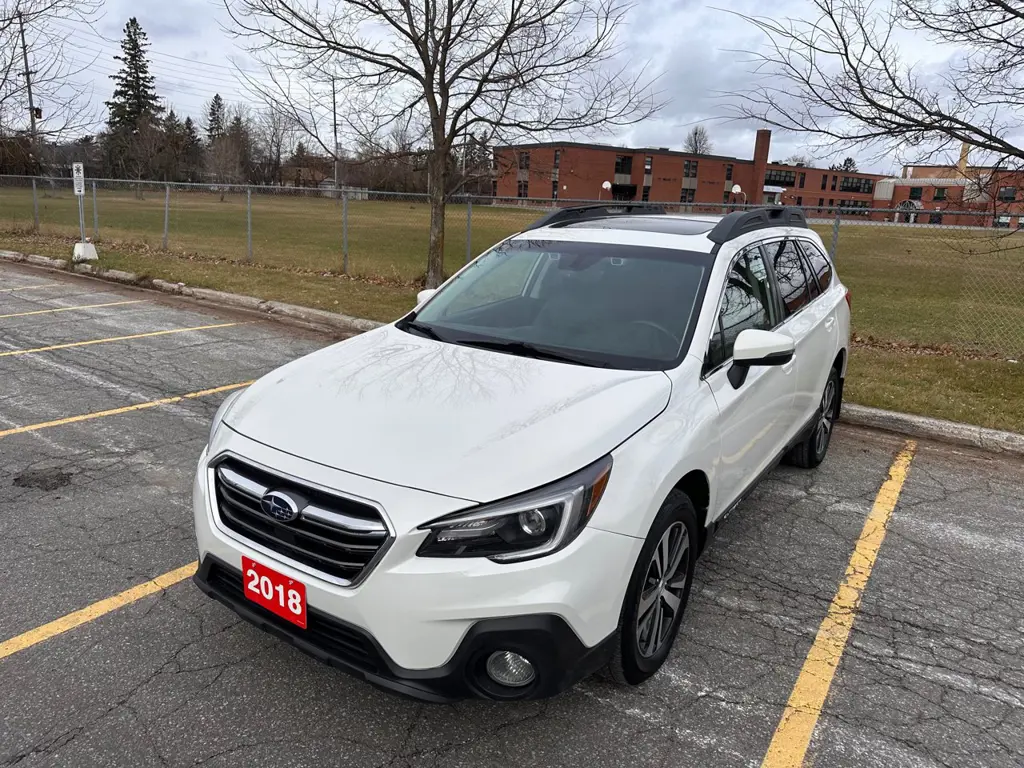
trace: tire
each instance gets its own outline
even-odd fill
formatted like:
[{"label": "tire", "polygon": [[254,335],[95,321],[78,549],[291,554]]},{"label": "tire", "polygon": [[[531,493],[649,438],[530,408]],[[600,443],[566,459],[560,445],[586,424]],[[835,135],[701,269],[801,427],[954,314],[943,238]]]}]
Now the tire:
[{"label": "tire", "polygon": [[786,457],[787,463],[800,467],[809,469],[819,466],[827,454],[834,425],[837,419],[840,407],[841,389],[838,370],[833,368],[830,372],[818,406],[812,426],[804,440],[793,447]]},{"label": "tire", "polygon": [[[607,667],[607,676],[620,684],[637,685],[645,681],[659,670],[668,656],[675,641],[690,594],[699,542],[696,512],[688,496],[681,491],[673,490],[663,504],[656,517],[631,575],[621,613],[613,655]],[[668,579],[656,576],[665,560],[670,561]],[[678,560],[674,569],[671,560]],[[654,632],[657,623],[660,632]]]}]

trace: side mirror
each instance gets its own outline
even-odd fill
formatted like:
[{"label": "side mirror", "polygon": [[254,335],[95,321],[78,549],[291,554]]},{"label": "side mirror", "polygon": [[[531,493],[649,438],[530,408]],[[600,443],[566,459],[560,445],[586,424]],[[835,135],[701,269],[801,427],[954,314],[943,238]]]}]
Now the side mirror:
[{"label": "side mirror", "polygon": [[735,388],[741,386],[745,380],[750,367],[757,366],[777,366],[789,363],[793,358],[796,347],[792,338],[784,334],[764,330],[748,329],[741,332],[735,340],[733,352],[733,364],[728,373],[729,379]]},{"label": "side mirror", "polygon": [[436,289],[427,289],[420,291],[417,295],[417,306],[419,306],[426,302],[429,299],[436,293]]}]

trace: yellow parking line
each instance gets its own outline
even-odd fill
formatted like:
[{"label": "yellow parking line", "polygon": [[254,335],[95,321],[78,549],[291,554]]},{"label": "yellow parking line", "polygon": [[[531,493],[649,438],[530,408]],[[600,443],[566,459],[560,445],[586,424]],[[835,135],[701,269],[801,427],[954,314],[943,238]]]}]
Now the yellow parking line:
[{"label": "yellow parking line", "polygon": [[36,289],[60,285],[59,283],[51,283],[47,284],[39,284],[12,288],[0,289],[0,293],[7,292],[11,292]]},{"label": "yellow parking line", "polygon": [[814,730],[845,647],[865,589],[916,449],[916,441],[907,441],[890,468],[888,477],[879,491],[849,561],[843,582],[839,586],[801,670],[762,764],[762,768],[798,768],[802,765]]},{"label": "yellow parking line", "polygon": [[0,430],[0,438],[13,435],[95,419],[172,404],[188,399],[193,399],[246,387],[253,383],[252,381],[238,383],[176,396],[169,397],[103,411],[88,413],[36,424]]},{"label": "yellow parking line", "polygon": [[108,598],[100,600],[86,607],[0,643],[0,660],[96,619],[106,614],[135,602],[143,598],[168,588],[192,576],[197,570],[197,561],[167,573]]},{"label": "yellow parking line", "polygon": [[92,340],[52,345],[38,348],[0,352],[0,358],[4,357],[29,354],[106,343],[196,331],[223,328],[239,325],[241,323],[222,323],[217,324],[186,328],[166,330]]},{"label": "yellow parking line", "polygon": [[0,315],[0,319],[12,318],[70,311],[79,310],[127,305],[131,304],[144,303],[144,300],[131,300],[98,304],[56,308]]}]

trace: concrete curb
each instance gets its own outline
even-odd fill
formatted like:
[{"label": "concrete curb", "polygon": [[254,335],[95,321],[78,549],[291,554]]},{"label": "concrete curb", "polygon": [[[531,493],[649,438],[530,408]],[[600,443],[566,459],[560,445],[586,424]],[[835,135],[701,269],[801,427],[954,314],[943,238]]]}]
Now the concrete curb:
[{"label": "concrete curb", "polygon": [[385,325],[379,322],[336,313],[203,288],[194,288],[181,283],[174,283],[158,279],[147,280],[133,273],[117,270],[101,270],[89,263],[70,264],[67,260],[54,259],[36,255],[28,255],[12,251],[0,250],[0,260],[22,263],[55,270],[68,271],[118,283],[151,288],[165,293],[189,297],[215,305],[258,312],[275,319],[285,319],[330,332],[361,333]]},{"label": "concrete curb", "polygon": [[[361,333],[385,325],[377,321],[209,289],[191,287],[158,279],[144,280],[135,274],[118,270],[100,270],[88,263],[69,265],[69,261],[0,250],[0,260],[25,263],[41,267],[84,274],[118,283],[139,285],[170,294],[185,296],[215,305],[258,312],[275,319],[283,318],[320,329],[348,333]],[[1024,456],[1024,435],[938,419],[890,411],[852,404],[844,404],[841,420],[846,423],[893,432],[909,436],[968,446],[991,452]]]},{"label": "concrete curb", "polygon": [[842,407],[841,422],[893,432],[909,436],[968,446],[991,452],[1020,456],[1024,456],[1024,435],[1016,433],[996,430],[968,424],[844,403]]}]

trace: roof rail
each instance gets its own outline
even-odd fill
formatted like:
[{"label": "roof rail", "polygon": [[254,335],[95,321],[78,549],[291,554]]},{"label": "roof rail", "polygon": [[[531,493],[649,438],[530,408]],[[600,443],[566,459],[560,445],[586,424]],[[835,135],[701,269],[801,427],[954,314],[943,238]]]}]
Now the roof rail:
[{"label": "roof rail", "polygon": [[720,245],[749,232],[772,227],[792,227],[807,228],[807,221],[802,209],[795,207],[765,207],[749,210],[737,211],[724,216],[708,234],[708,238],[713,242]]},{"label": "roof rail", "polygon": [[593,219],[602,219],[620,216],[652,214],[666,214],[663,206],[644,203],[626,203],[618,204],[611,203],[605,204],[580,206],[564,208],[549,213],[524,228],[523,232],[550,226],[562,226],[581,221]]}]

